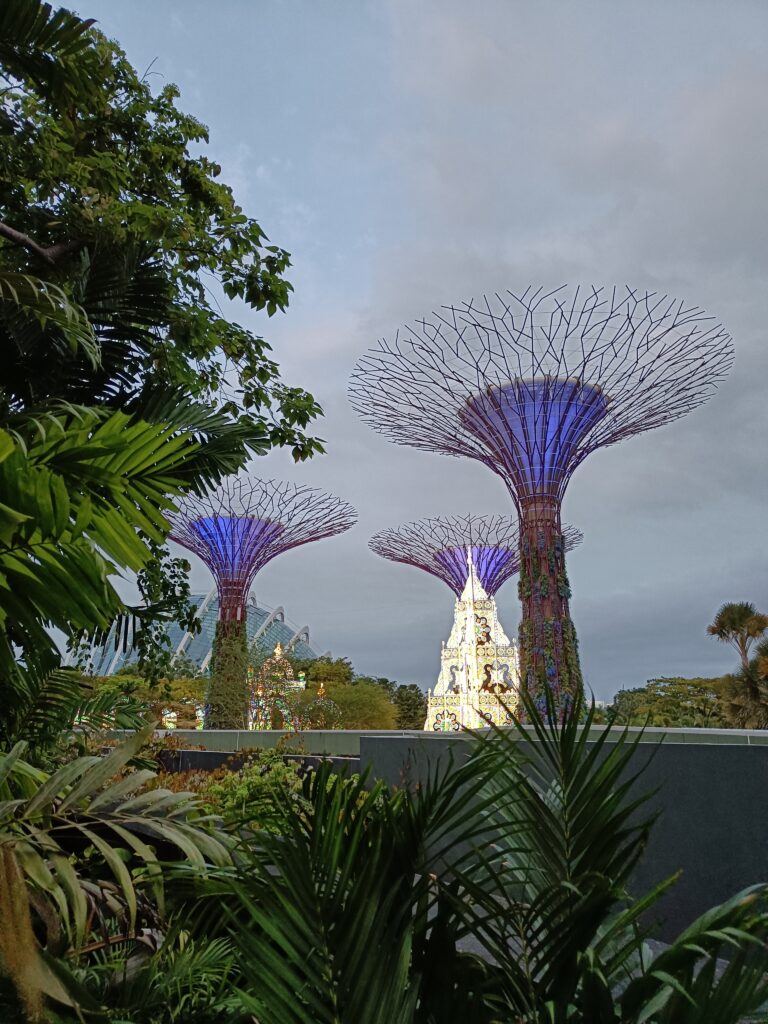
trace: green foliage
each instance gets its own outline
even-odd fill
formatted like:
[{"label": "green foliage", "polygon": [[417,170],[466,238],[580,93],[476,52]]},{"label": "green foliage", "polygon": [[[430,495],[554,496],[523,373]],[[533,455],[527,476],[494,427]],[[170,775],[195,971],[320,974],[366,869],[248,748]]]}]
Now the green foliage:
[{"label": "green foliage", "polygon": [[327,696],[338,708],[340,716],[340,729],[392,729],[396,727],[396,709],[383,688],[371,683],[362,682],[356,685],[328,684],[326,688]]},{"label": "green foliage", "polygon": [[71,103],[78,94],[94,91],[92,75],[95,69],[88,33],[94,20],[85,21],[63,9],[54,11],[50,5],[19,0],[7,0],[0,11],[0,63],[14,78],[31,82],[47,100],[66,116]]},{"label": "green foliage", "polygon": [[[205,125],[177,108],[178,89],[170,83],[154,95],[147,78],[137,74],[118,45],[75,16],[33,0],[6,0],[1,16],[0,65],[6,77],[0,145],[0,276],[14,274],[17,288],[38,289],[40,301],[27,317],[18,300],[6,311],[0,285],[0,329],[5,357],[1,410],[27,408],[43,399],[124,404],[127,399],[170,389],[215,406],[240,420],[252,452],[260,453],[275,445],[289,445],[298,460],[322,450],[320,442],[304,434],[305,428],[321,411],[310,394],[282,383],[268,343],[222,315],[212,282],[229,298],[271,315],[287,307],[291,286],[285,277],[290,255],[270,243],[259,224],[245,214],[220,176],[220,166],[203,152],[209,136]],[[76,360],[62,338],[61,317],[69,318],[63,333],[71,338],[79,323],[91,338]],[[50,304],[56,288],[64,292],[68,302]],[[234,377],[236,391],[226,394],[225,382]],[[39,313],[47,307],[47,321],[41,324]]]},{"label": "green foliage", "polygon": [[711,624],[707,628],[707,633],[732,646],[739,654],[742,671],[749,671],[749,659],[751,647],[768,631],[768,615],[758,612],[752,602],[730,602],[722,605]]},{"label": "green foliage", "polygon": [[399,729],[419,730],[423,728],[427,713],[427,695],[415,684],[399,685],[394,692],[394,702],[397,713],[396,724]]},{"label": "green foliage", "polygon": [[[182,857],[199,865],[229,862],[226,840],[211,833],[211,821],[190,794],[157,789],[142,793],[153,772],[125,770],[128,763],[149,736],[147,728],[106,756],[78,757],[49,774],[24,761],[25,743],[0,756],[0,888],[6,890],[6,900],[0,899],[0,956],[26,1004],[32,1006],[42,993],[67,1003],[65,966],[49,959],[84,947],[96,917],[111,921],[133,936],[143,915],[144,894],[149,894],[155,907],[162,909],[166,897],[161,861]],[[41,947],[33,923],[45,937]],[[11,947],[24,954],[8,958]]]},{"label": "green foliage", "polygon": [[732,646],[739,653],[740,663],[737,672],[722,677],[685,679],[675,677],[650,680],[645,687],[619,691],[607,713],[621,723],[667,727],[695,727],[768,729],[768,639],[761,639],[768,628],[768,616],[762,614],[749,602],[723,604],[707,630],[708,634]]},{"label": "green foliage", "polygon": [[268,830],[277,834],[281,832],[285,809],[282,805],[283,801],[296,802],[302,800],[302,784],[299,772],[299,763],[295,761],[286,762],[283,757],[282,748],[254,752],[247,755],[241,767],[235,771],[225,770],[216,773],[198,789],[199,797],[228,823],[247,821],[251,827]]},{"label": "green foliage", "polygon": [[362,683],[379,686],[386,692],[390,700],[394,700],[398,684],[396,682],[385,677],[375,677],[359,675],[355,674],[353,678],[352,685],[358,685]]},{"label": "green foliage", "polygon": [[[234,965],[234,950],[226,940],[197,941],[179,927],[173,927],[155,951],[137,940],[108,945],[95,956],[82,957],[72,972],[76,985],[89,995],[98,1008],[87,1020],[106,1024],[186,1024],[192,1020],[197,1024],[248,1024],[249,1018],[231,984],[231,976]],[[74,1016],[59,1019],[76,1021]]]},{"label": "green foliage", "polygon": [[645,687],[619,691],[614,697],[607,715],[614,716],[617,723],[626,725],[683,728],[701,727],[716,728],[729,728],[727,700],[729,682],[727,678],[687,678],[671,677],[649,680]]},{"label": "green foliage", "polygon": [[[198,933],[225,936],[235,948],[243,1003],[264,1024],[357,1024],[441,1024],[446,1021],[530,1024],[734,1024],[768,999],[768,886],[757,886],[705,914],[655,958],[646,945],[640,919],[672,881],[647,894],[628,893],[629,880],[652,827],[636,782],[643,765],[637,737],[605,729],[595,737],[594,709],[557,707],[549,694],[545,717],[525,694],[525,716],[534,729],[534,742],[522,726],[479,736],[470,759],[434,768],[418,787],[393,792],[378,784],[334,779],[327,766],[304,780],[301,800],[284,799],[282,834],[260,831],[249,839],[235,868],[204,882],[193,915]],[[734,958],[718,977],[715,961],[726,955]],[[484,956],[461,949],[470,935]]]},{"label": "green foliage", "polygon": [[[197,676],[190,678],[162,678],[153,685],[143,677],[124,672],[105,677],[88,677],[87,681],[98,694],[102,695],[106,703],[119,708],[124,700],[143,708],[147,719],[159,722],[165,711],[173,711],[177,716],[176,728],[197,728],[197,710],[204,707],[208,683],[207,677]],[[131,727],[115,723],[114,728]]]},{"label": "green foliage", "polygon": [[243,729],[247,727],[247,714],[248,698],[247,673],[249,664],[246,626],[246,622],[233,622],[223,623],[219,621],[216,625],[210,677],[207,692],[205,718],[205,728],[228,729]]},{"label": "green foliage", "polygon": [[136,578],[145,612],[141,628],[135,632],[134,646],[137,653],[137,669],[150,685],[156,685],[162,677],[168,679],[175,666],[171,642],[167,629],[168,623],[178,623],[183,632],[200,633],[201,625],[192,602],[189,580],[190,564],[186,559],[172,557],[162,546],[149,542],[151,556]]},{"label": "green foliage", "polygon": [[725,693],[726,714],[731,727],[755,729],[768,729],[768,637],[756,644],[754,656],[748,660],[746,669],[742,668],[739,672],[726,678],[727,683]]},{"label": "green foliage", "polygon": [[[296,672],[305,672],[308,690],[305,696],[298,698],[299,711],[306,710],[310,728],[379,729],[422,729],[426,715],[426,696],[416,684],[401,685],[385,677],[375,677],[356,674],[349,659],[323,657],[316,659],[291,659]],[[314,714],[309,713],[310,704],[315,700],[314,690],[322,685],[335,707],[327,715],[321,707]]]},{"label": "green foliage", "polygon": [[315,659],[305,659],[291,658],[296,673],[304,672],[307,684],[316,686],[334,684],[350,685],[354,678],[354,669],[348,658],[333,659],[325,656]]},{"label": "green foliage", "polygon": [[725,603],[718,611],[712,624],[707,627],[707,632],[719,640],[730,644],[738,652],[740,660],[739,670],[729,678],[725,698],[725,715],[730,726],[740,728],[763,729],[768,727],[768,638],[762,639],[768,631],[768,615],[758,612],[751,602]]},{"label": "green foliage", "polygon": [[123,569],[142,571],[153,554],[147,542],[161,542],[168,525],[163,513],[172,507],[171,496],[183,490],[173,472],[197,444],[190,435],[136,420],[123,413],[73,408],[18,423],[14,434],[0,430],[0,489],[4,495],[0,518],[0,673],[16,697],[0,711],[4,734],[11,737],[41,691],[49,674],[59,667],[59,653],[48,629],[55,626],[71,639],[93,631],[104,630],[126,607],[109,579]]}]

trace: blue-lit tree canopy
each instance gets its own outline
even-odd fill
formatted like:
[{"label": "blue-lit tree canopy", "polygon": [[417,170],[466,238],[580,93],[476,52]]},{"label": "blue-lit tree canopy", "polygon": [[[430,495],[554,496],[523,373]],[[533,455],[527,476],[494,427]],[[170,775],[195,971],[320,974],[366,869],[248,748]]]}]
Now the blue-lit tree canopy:
[{"label": "blue-lit tree canopy", "polygon": [[608,406],[601,389],[572,380],[546,377],[535,380],[517,380],[504,386],[491,386],[481,393],[468,398],[458,415],[464,427],[486,447],[489,458],[482,460],[513,482],[516,495],[543,495],[560,496],[571,473],[583,456],[579,454],[580,446],[591,430],[607,416]]},{"label": "blue-lit tree canopy", "polygon": [[218,588],[221,621],[241,620],[249,591],[258,572],[271,560],[283,551],[339,533],[351,527],[356,520],[356,513],[347,503],[318,489],[277,482],[234,478],[206,498],[192,497],[185,499],[178,512],[173,515],[171,538],[197,554],[210,569]]},{"label": "blue-lit tree canopy", "polygon": [[[458,597],[464,589],[469,575],[468,557],[470,553],[479,579],[488,595],[493,597],[505,582],[519,572],[519,533],[517,517],[495,515],[483,516],[468,515],[427,518],[377,532],[369,541],[370,550],[387,559],[416,567],[444,581]],[[583,540],[581,532],[567,525],[564,530],[569,551]]]},{"label": "blue-lit tree canopy", "polygon": [[520,527],[521,676],[529,691],[543,702],[545,685],[556,695],[575,691],[582,685],[577,646],[568,604],[570,593],[564,559],[566,547],[559,507],[572,473],[590,452],[681,417],[707,400],[729,371],[734,355],[729,333],[699,308],[657,292],[579,287],[551,291],[529,288],[446,307],[398,331],[392,340],[382,340],[361,358],[351,377],[350,400],[365,422],[396,443],[483,462],[503,479],[518,511]]},{"label": "blue-lit tree canopy", "polygon": [[170,516],[172,524],[171,539],[198,555],[210,569],[218,590],[219,614],[212,658],[212,677],[206,712],[206,728],[243,728],[247,707],[246,667],[245,661],[247,598],[256,575],[268,562],[286,550],[340,533],[350,528],[356,520],[356,513],[348,503],[317,489],[272,481],[252,480],[241,477],[229,480],[215,492],[203,498],[192,496],[183,499],[177,512]]}]

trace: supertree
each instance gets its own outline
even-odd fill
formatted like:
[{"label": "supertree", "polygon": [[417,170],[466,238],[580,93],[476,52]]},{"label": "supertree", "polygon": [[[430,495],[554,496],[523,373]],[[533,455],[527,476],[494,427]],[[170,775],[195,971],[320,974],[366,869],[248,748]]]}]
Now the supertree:
[{"label": "supertree", "polygon": [[590,452],[678,418],[707,400],[733,363],[731,335],[699,310],[669,296],[626,289],[527,289],[520,294],[510,292],[443,308],[368,351],[354,370],[350,386],[350,401],[366,422],[394,442],[483,462],[503,479],[516,506],[520,523],[521,679],[534,699],[543,704],[547,689],[559,703],[582,688],[576,638],[569,612],[570,589],[566,574],[560,512],[563,495],[574,471]]},{"label": "supertree", "polygon": [[[469,551],[479,579],[488,596],[493,597],[504,583],[520,570],[518,518],[499,515],[479,516],[467,515],[429,518],[382,530],[369,539],[369,548],[383,558],[417,567],[441,579],[460,597],[469,576],[468,555]],[[584,540],[581,532],[571,526],[564,526],[565,548],[568,552]]]},{"label": "supertree", "polygon": [[199,556],[211,571],[218,590],[219,608],[206,717],[206,728],[243,728],[247,703],[247,598],[256,575],[268,562],[284,551],[343,532],[356,523],[356,512],[349,504],[316,488],[239,477],[231,479],[207,497],[189,496],[181,501],[177,512],[168,517],[172,523],[171,538]]}]

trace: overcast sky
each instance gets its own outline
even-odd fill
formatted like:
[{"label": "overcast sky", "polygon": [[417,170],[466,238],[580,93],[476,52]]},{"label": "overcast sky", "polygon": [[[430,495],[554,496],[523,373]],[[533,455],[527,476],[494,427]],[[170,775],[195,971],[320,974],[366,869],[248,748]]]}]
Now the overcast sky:
[{"label": "overcast sky", "polygon": [[[364,348],[443,303],[528,284],[624,284],[665,290],[713,313],[735,336],[736,366],[714,399],[682,420],[592,455],[577,471],[564,501],[564,519],[584,530],[584,544],[569,557],[573,604],[586,678],[600,699],[660,675],[715,675],[734,666],[736,654],[707,637],[704,629],[723,600],[751,600],[768,611],[766,556],[768,365],[768,7],[763,0],[645,0],[641,3],[471,0],[284,0],[81,0],[77,9],[121,42],[133,64],[181,87],[181,107],[210,125],[212,156],[244,207],[293,258],[294,297],[287,315],[270,320],[233,303],[230,315],[271,339],[286,380],[312,390],[327,412],[316,431],[327,440],[328,455],[298,468],[284,452],[256,461],[253,474],[319,485],[354,502],[360,524],[345,536],[301,548],[273,561],[257,578],[255,593],[267,606],[282,604],[296,625],[309,624],[314,647],[350,657],[358,671],[433,686],[454,600],[447,586],[418,570],[382,560],[366,549],[371,533],[407,520],[443,514],[509,512],[510,502],[501,480],[479,464],[392,445],[360,423],[345,399],[349,372]],[[518,607],[514,580],[499,595],[500,618],[510,634],[517,633]],[[192,582],[206,588],[208,572],[197,563]]]}]

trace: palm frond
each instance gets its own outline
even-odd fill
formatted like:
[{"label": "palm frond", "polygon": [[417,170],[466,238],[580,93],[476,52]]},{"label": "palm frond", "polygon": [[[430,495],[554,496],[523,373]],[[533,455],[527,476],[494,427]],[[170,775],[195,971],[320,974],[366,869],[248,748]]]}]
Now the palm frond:
[{"label": "palm frond", "polygon": [[22,735],[31,746],[45,746],[77,735],[84,738],[108,729],[141,730],[146,724],[149,714],[147,705],[122,694],[94,689],[76,668],[57,668],[39,680],[29,679],[30,691],[28,701],[14,709],[9,709],[5,719],[8,736]]},{"label": "palm frond", "polygon": [[[768,999],[768,978],[766,948],[768,937],[768,886],[762,885],[746,890],[704,914],[683,932],[678,939],[649,963],[645,972],[629,984],[621,999],[621,1008],[627,1019],[641,1021],[652,1020],[661,1024],[733,1024],[762,1007]],[[718,958],[728,960],[718,966]]]},{"label": "palm frond", "polygon": [[72,101],[75,94],[80,91],[90,94],[96,90],[96,78],[93,73],[95,61],[90,59],[88,51],[93,46],[89,31],[94,19],[83,20],[62,7],[54,11],[51,5],[40,0],[5,0],[0,10],[0,63],[12,76],[35,84],[48,99],[64,109]]},{"label": "palm frond", "polygon": [[[105,757],[91,756],[77,758],[48,775],[23,762],[24,744],[18,744],[9,754],[0,754],[0,845],[9,844],[14,850],[32,893],[59,915],[71,946],[76,948],[84,943],[88,929],[88,876],[78,874],[78,866],[87,863],[86,852],[110,876],[123,907],[128,931],[135,929],[138,887],[147,886],[161,907],[164,899],[162,860],[184,857],[199,866],[229,863],[228,841],[212,834],[211,823],[191,794],[144,788],[155,775],[149,771],[126,771],[126,766],[151,733],[151,726],[137,733]],[[79,858],[76,866],[68,859],[76,852]]]},{"label": "palm frond", "polygon": [[[93,327],[84,309],[76,303],[56,284],[26,274],[3,271],[0,275],[0,314],[17,345],[22,350],[30,346],[29,325],[31,321],[39,332],[48,331],[49,348],[60,338],[66,345],[69,359],[75,356],[82,358],[92,370],[100,365],[100,353]],[[47,356],[50,360],[50,350]]]}]

